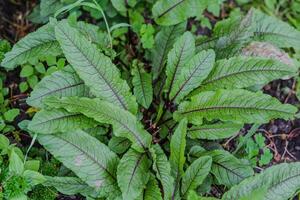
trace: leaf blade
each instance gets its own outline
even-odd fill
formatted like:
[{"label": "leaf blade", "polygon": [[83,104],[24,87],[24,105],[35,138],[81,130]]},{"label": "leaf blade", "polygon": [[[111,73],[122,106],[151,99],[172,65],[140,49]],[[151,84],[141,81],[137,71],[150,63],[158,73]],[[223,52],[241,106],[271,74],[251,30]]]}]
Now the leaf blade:
[{"label": "leaf blade", "polygon": [[267,122],[271,119],[276,118],[290,119],[294,117],[294,115],[297,110],[294,106],[286,104],[282,104],[276,99],[270,96],[263,94],[260,92],[255,93],[244,90],[235,89],[237,90],[223,90],[202,92],[198,95],[192,97],[190,102],[185,102],[180,105],[178,111],[175,112],[174,117],[177,120],[187,117],[189,121],[195,124],[201,124],[204,117],[209,120],[215,119],[219,119],[223,121],[228,121],[240,123],[260,123]]},{"label": "leaf blade", "polygon": [[209,50],[207,51],[203,51],[195,55],[185,66],[177,80],[177,81],[174,82],[174,86],[171,91],[170,94],[171,101],[176,101],[174,102],[178,103],[188,94],[194,89],[198,87],[201,83],[208,75],[212,69],[215,58],[215,54],[213,50]]},{"label": "leaf blade", "polygon": [[140,122],[138,122],[136,116],[125,110],[105,101],[98,99],[83,98],[73,97],[66,97],[61,99],[53,98],[49,98],[44,102],[49,106],[57,108],[63,108],[70,112],[78,112],[99,122],[102,123],[112,124],[114,129],[114,134],[119,137],[124,137],[129,139],[132,143],[132,148],[140,152],[146,151],[150,146],[152,139],[151,135],[146,131],[143,128]]},{"label": "leaf blade", "polygon": [[39,134],[37,138],[40,143],[52,154],[67,167],[72,170],[75,174],[90,186],[97,191],[101,192],[101,196],[113,196],[119,193],[116,184],[116,166],[119,161],[118,157],[114,153],[110,151],[108,147],[101,143],[93,137],[82,131],[67,132],[69,133],[47,135]]},{"label": "leaf blade", "polygon": [[72,65],[75,70],[79,76],[85,83],[89,87],[91,91],[94,95],[103,99],[107,101],[112,102],[124,109],[136,113],[137,111],[137,105],[133,96],[129,91],[129,87],[126,82],[120,78],[120,72],[107,56],[99,52],[96,46],[89,41],[74,28],[69,25],[66,21],[61,21],[55,28],[55,33],[56,37],[60,44],[67,59]]},{"label": "leaf blade", "polygon": [[285,163],[270,167],[261,173],[253,177],[247,179],[240,183],[239,185],[235,186],[230,190],[224,194],[223,199],[226,200],[233,199],[233,200],[241,198],[251,194],[252,191],[265,187],[267,191],[264,200],[284,200],[290,198],[300,187],[300,166],[297,162],[295,163]]},{"label": "leaf blade", "polygon": [[40,28],[35,32],[29,34],[22,39],[16,44],[14,46],[11,51],[5,54],[5,58],[2,61],[1,65],[5,67],[6,69],[10,70],[14,69],[18,65],[24,64],[29,61],[29,59],[37,59],[41,57],[50,55],[55,56],[60,55],[62,52],[56,39],[54,33],[54,28],[51,24],[47,24]]},{"label": "leaf blade", "polygon": [[29,123],[28,128],[30,130],[37,133],[47,134],[61,132],[66,132],[74,130],[91,128],[97,126],[98,123],[92,119],[89,118],[79,113],[70,113],[66,111],[63,109],[53,109],[51,110],[42,110],[35,114],[31,122]]},{"label": "leaf blade", "polygon": [[150,163],[145,153],[139,153],[132,149],[129,149],[122,158],[118,166],[117,175],[118,184],[122,192],[123,199],[134,199],[138,197],[142,192],[148,181],[150,177],[149,169],[150,165]]}]

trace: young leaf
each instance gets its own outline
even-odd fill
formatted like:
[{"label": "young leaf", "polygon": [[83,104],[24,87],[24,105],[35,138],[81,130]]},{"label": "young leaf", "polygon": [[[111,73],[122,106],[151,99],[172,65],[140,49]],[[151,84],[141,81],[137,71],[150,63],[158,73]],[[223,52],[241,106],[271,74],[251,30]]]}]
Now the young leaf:
[{"label": "young leaf", "polygon": [[43,100],[48,97],[53,96],[61,97],[74,96],[89,96],[89,91],[87,87],[85,86],[83,81],[82,81],[71,67],[65,67],[65,68],[50,75],[44,78],[36,85],[29,98],[27,98],[27,103],[32,106],[39,108],[44,107],[43,104]]},{"label": "young leaf", "polygon": [[166,62],[168,53],[171,49],[172,48],[174,43],[179,36],[184,32],[186,24],[185,23],[181,23],[181,24],[175,26],[167,27],[163,27],[157,34],[155,38],[155,46],[151,53],[151,59],[153,67],[152,68],[153,75],[153,79],[157,79],[160,74],[162,71]]},{"label": "young leaf", "polygon": [[174,179],[173,178],[171,175],[171,167],[167,157],[164,152],[159,145],[152,145],[153,151],[151,152],[153,157],[153,169],[156,173],[156,177],[159,179],[162,184],[163,189],[164,193],[164,199],[170,199],[172,191]]},{"label": "young leaf", "polygon": [[191,97],[191,101],[187,101],[180,104],[179,109],[174,114],[174,119],[179,120],[186,117],[191,123],[198,124],[202,123],[203,117],[209,120],[218,119],[225,121],[229,121],[241,123],[262,123],[267,122],[272,119],[280,118],[287,119],[292,119],[297,110],[294,106],[286,104],[282,104],[276,99],[260,92],[255,93],[244,90],[237,89],[235,90],[223,90],[202,92],[198,95]]},{"label": "young leaf", "polygon": [[53,187],[61,193],[66,195],[70,195],[81,194],[85,196],[97,197],[98,195],[96,191],[94,189],[83,182],[78,178],[76,177],[55,177],[45,176],[46,180],[43,184],[44,186]]},{"label": "young leaf", "polygon": [[23,175],[22,174],[24,170],[24,164],[22,160],[19,156],[15,151],[16,150],[12,149],[9,156],[9,172],[19,175]]},{"label": "young leaf", "polygon": [[120,161],[117,171],[117,176],[118,184],[122,192],[123,199],[134,199],[138,197],[142,192],[146,185],[150,177],[149,169],[150,167],[151,162],[150,161],[147,157],[146,153],[140,153],[132,149],[130,149],[124,155]]},{"label": "young leaf", "polygon": [[14,46],[10,52],[6,53],[1,65],[7,69],[7,70],[11,70],[18,66],[23,64],[33,59],[38,59],[38,58],[51,55],[54,56],[60,55],[62,52],[56,39],[54,33],[54,28],[51,24],[47,24],[34,32],[29,34],[23,38],[16,44]]},{"label": "young leaf", "polygon": [[237,184],[246,178],[252,176],[254,173],[252,168],[226,151],[220,150],[216,150],[206,153],[204,153],[204,155],[208,155],[212,157],[213,160],[212,163],[211,173],[215,176],[218,181],[219,184],[222,184],[227,186],[230,187],[236,184]]},{"label": "young leaf", "polygon": [[160,188],[159,188],[157,180],[153,177],[150,177],[150,178],[143,193],[140,197],[141,200],[162,200],[162,196],[160,190]]},{"label": "young leaf", "polygon": [[188,120],[185,119],[181,120],[173,135],[171,139],[170,146],[170,157],[171,169],[171,173],[175,180],[174,187],[172,193],[172,199],[179,195],[179,182],[183,174],[184,173],[183,168],[185,161],[185,157],[186,137],[187,121]]},{"label": "young leaf", "polygon": [[165,88],[167,88],[167,94],[170,94],[169,93],[173,87],[174,82],[176,82],[178,78],[178,77],[182,70],[184,66],[193,56],[195,52],[195,41],[193,35],[189,32],[185,32],[175,43],[173,49],[169,52],[168,56],[168,60],[166,68],[166,73],[167,77],[165,85]]},{"label": "young leaf", "polygon": [[246,88],[255,85],[259,84],[263,85],[273,80],[281,78],[288,76],[295,76],[297,73],[297,67],[289,66],[277,61],[263,58],[245,57],[233,57],[227,60],[226,59],[218,61],[215,65],[212,71],[207,78],[203,81],[201,86],[192,93],[195,94],[205,90],[209,91],[214,90],[221,88],[233,89],[234,88]]},{"label": "young leaf", "polygon": [[130,7],[134,7],[137,2],[136,0],[129,0],[125,1],[121,0],[111,0],[111,2],[114,8],[118,11],[123,15],[126,16],[127,7],[130,6]]},{"label": "young leaf", "polygon": [[46,181],[45,177],[40,173],[36,171],[29,170],[25,170],[22,175],[29,185],[33,187],[34,186],[40,184],[41,184]]},{"label": "young leaf", "polygon": [[132,83],[134,87],[134,94],[136,98],[138,103],[140,103],[143,107],[148,108],[150,105],[152,101],[153,96],[152,79],[151,74],[145,72],[143,68],[142,67],[143,65],[136,64],[132,70],[132,72],[131,70],[133,76]]},{"label": "young leaf", "polygon": [[85,116],[79,113],[70,113],[63,109],[53,109],[51,110],[42,110],[35,114],[31,122],[29,123],[28,128],[29,130],[37,133],[48,134],[52,133],[65,132],[80,129],[86,129],[90,128],[95,127],[98,123],[92,119]]},{"label": "young leaf", "polygon": [[204,180],[209,173],[211,169],[212,162],[212,158],[209,156],[203,156],[205,157],[201,157],[194,161],[187,169],[183,177],[182,178],[182,184],[181,191],[183,196],[187,196],[188,192],[195,189],[200,185],[201,185]]},{"label": "young leaf", "polygon": [[294,195],[298,191],[300,187],[300,162],[294,163],[285,163],[270,167],[261,173],[256,175],[241,182],[240,184],[233,187],[227,192],[224,195],[222,199],[225,200],[234,200],[241,199],[251,194],[255,190],[262,188],[266,188],[267,190],[266,194],[264,195],[264,199],[275,200],[284,200],[288,199]]},{"label": "young leaf", "polygon": [[206,6],[205,1],[201,0],[158,0],[154,5],[152,9],[152,13],[155,19],[155,20],[159,25],[166,26],[174,25],[184,21],[188,18],[190,17],[197,16],[201,15]]},{"label": "young leaf", "polygon": [[274,17],[270,16],[267,15],[256,9],[252,9],[253,15],[254,24],[256,29],[255,30],[255,35],[254,39],[269,42],[279,47],[285,48],[294,47],[295,49],[299,49],[300,43],[300,32],[288,24]]},{"label": "young leaf", "polygon": [[205,125],[195,126],[191,127],[188,131],[188,136],[193,139],[194,139],[215,140],[228,138],[239,132],[238,131],[243,127],[243,124],[225,123],[221,123],[223,124],[217,124]]},{"label": "young leaf", "polygon": [[235,16],[218,22],[214,28],[213,32],[213,36],[208,38],[200,38],[197,42],[196,48],[197,52],[208,49],[212,48],[216,50],[217,58],[227,58],[231,56],[236,55],[246,42],[247,43],[254,34],[253,23],[252,24],[253,18],[253,13],[249,12],[245,17],[239,16]]},{"label": "young leaf", "polygon": [[116,184],[116,168],[118,164],[119,160],[116,154],[110,151],[108,147],[100,142],[95,138],[84,132],[79,130],[60,134],[55,134],[47,135],[39,134],[37,138],[40,143],[57,159],[62,162],[65,166],[74,172],[74,173],[91,187],[100,192],[102,196],[118,196],[119,192],[118,188]]},{"label": "young leaf", "polygon": [[152,139],[151,135],[146,131],[145,131],[140,123],[134,115],[129,112],[114,105],[108,102],[99,99],[95,99],[72,97],[67,97],[60,99],[54,98],[50,98],[45,101],[47,105],[57,108],[63,108],[70,112],[81,113],[88,117],[92,118],[101,123],[113,124],[114,134],[119,137],[124,137],[128,139],[132,142],[132,148],[140,152],[144,152],[150,147]]},{"label": "young leaf", "polygon": [[212,70],[215,58],[215,53],[211,50],[207,50],[209,51],[203,51],[195,55],[183,68],[177,80],[175,80],[174,85],[174,86],[171,90],[170,95],[171,101],[176,101],[174,102],[178,103],[188,94],[194,89],[198,87],[205,78],[207,77],[211,70]]},{"label": "young leaf", "polygon": [[59,42],[68,61],[73,67],[79,76],[85,83],[90,89],[93,94],[97,97],[99,97],[107,101],[114,103],[124,109],[132,112],[133,113],[137,113],[137,105],[133,96],[129,91],[129,87],[125,80],[120,79],[120,72],[107,56],[99,52],[96,46],[89,41],[77,30],[69,25],[67,21],[64,20],[57,24],[55,28],[55,33],[56,37]]}]

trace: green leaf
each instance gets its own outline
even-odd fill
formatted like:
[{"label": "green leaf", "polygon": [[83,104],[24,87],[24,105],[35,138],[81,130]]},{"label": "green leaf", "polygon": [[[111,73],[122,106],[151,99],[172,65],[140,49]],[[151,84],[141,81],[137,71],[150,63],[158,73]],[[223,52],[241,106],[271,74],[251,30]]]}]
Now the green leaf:
[{"label": "green leaf", "polygon": [[254,174],[253,170],[250,165],[244,163],[240,160],[235,157],[228,152],[223,150],[215,150],[207,153],[204,153],[204,155],[208,155],[212,157],[213,160],[212,165],[211,172],[216,178],[218,182],[218,184],[221,184],[230,187],[236,184],[237,184],[246,178],[251,176]]},{"label": "green leaf", "polygon": [[141,38],[140,39],[143,46],[143,48],[148,49],[152,49],[154,44],[154,39],[153,35],[155,32],[155,30],[151,24],[143,24],[140,29],[140,34]]},{"label": "green leaf", "polygon": [[132,142],[132,148],[140,152],[146,151],[150,146],[152,141],[152,137],[148,132],[144,130],[141,124],[134,115],[129,112],[125,110],[115,106],[115,105],[99,99],[95,99],[72,97],[67,97],[59,99],[55,98],[50,98],[45,101],[48,106],[59,108],[63,108],[70,112],[81,113],[88,117],[92,118],[97,121],[101,123],[113,124],[114,134],[119,137],[124,137],[128,139]]},{"label": "green leaf", "polygon": [[190,192],[188,191],[190,191],[195,189],[202,184],[202,183],[206,177],[209,173],[211,169],[212,162],[212,158],[208,156],[203,156],[205,157],[201,157],[194,161],[187,169],[183,177],[182,178],[182,184],[181,191],[184,197],[185,196]]},{"label": "green leaf", "polygon": [[107,33],[104,33],[99,26],[82,21],[78,21],[80,22],[77,22],[75,28],[77,28],[80,33],[84,35],[87,39],[93,43],[97,44],[97,45],[100,49],[104,49],[109,47],[110,45],[109,39],[107,35]]},{"label": "green leaf", "polygon": [[263,187],[252,191],[249,195],[243,197],[239,200],[254,200],[252,199],[259,200],[264,200],[264,196],[265,196],[267,192],[267,188],[263,186]]},{"label": "green leaf", "polygon": [[195,41],[193,36],[190,32],[186,32],[175,42],[174,46],[168,55],[168,60],[166,68],[166,73],[167,77],[165,85],[165,88],[167,88],[167,93],[169,94],[173,87],[174,82],[178,81],[178,75],[180,78],[180,72],[181,74],[183,68],[188,61],[192,58],[195,52]]},{"label": "green leaf", "polygon": [[54,35],[54,28],[51,24],[47,24],[34,32],[29,34],[16,43],[10,52],[6,53],[1,65],[5,67],[5,68],[9,70],[14,69],[17,65],[21,65],[26,63],[31,59],[37,59],[49,55],[56,56],[61,54],[61,50],[57,41]]},{"label": "green leaf", "polygon": [[153,169],[156,173],[156,176],[160,181],[162,185],[163,189],[164,199],[170,199],[172,191],[174,179],[173,178],[171,175],[171,167],[167,157],[164,152],[158,144],[152,146],[153,150],[154,151],[151,151],[153,159]]},{"label": "green leaf", "polygon": [[108,146],[111,150],[118,154],[122,154],[123,153],[131,146],[131,142],[126,138],[122,137],[118,137],[114,136],[109,140]]},{"label": "green leaf", "polygon": [[270,200],[284,200],[288,199],[294,195],[300,188],[300,162],[294,163],[285,163],[273,166],[256,175],[241,182],[240,184],[233,187],[227,192],[224,195],[222,199],[225,200],[234,200],[241,199],[251,194],[254,190],[258,190],[262,188],[266,188],[266,193],[263,199],[265,200],[269,199]]},{"label": "green leaf", "polygon": [[201,86],[192,93],[195,94],[205,90],[209,91],[214,90],[221,88],[233,89],[234,88],[245,88],[259,84],[263,85],[268,83],[273,80],[286,77],[287,76],[293,76],[297,75],[297,67],[289,66],[280,62],[273,60],[261,58],[247,57],[234,57],[227,60],[226,59],[218,61],[215,65],[212,71],[207,78],[203,81]]},{"label": "green leaf", "polygon": [[33,75],[29,77],[28,76],[27,81],[28,83],[31,88],[34,89],[35,85],[37,85],[38,81],[38,77],[35,75]]},{"label": "green leaf", "polygon": [[0,150],[4,150],[8,148],[9,147],[9,143],[10,143],[8,138],[2,134],[0,134]]},{"label": "green leaf", "polygon": [[198,95],[191,97],[191,101],[187,101],[180,104],[178,111],[175,112],[174,117],[177,121],[183,118],[187,118],[191,123],[198,124],[202,123],[203,117],[209,120],[218,119],[225,121],[229,121],[241,123],[262,123],[267,122],[272,119],[280,118],[287,119],[292,119],[297,110],[294,106],[280,103],[278,100],[268,95],[259,92],[255,93],[244,90],[235,89],[237,90],[223,90],[202,92]]},{"label": "green leaf", "polygon": [[30,170],[25,170],[23,174],[23,176],[25,179],[30,185],[30,186],[34,186],[42,183],[46,181],[45,177],[41,174],[38,172]]},{"label": "green leaf", "polygon": [[162,200],[162,196],[158,184],[157,180],[153,177],[150,177],[150,178],[146,186],[146,187],[143,192],[137,200]]},{"label": "green leaf", "polygon": [[194,89],[198,87],[201,83],[209,74],[213,67],[214,62],[215,58],[215,53],[211,50],[207,50],[209,51],[202,51],[194,56],[190,60],[183,68],[177,80],[175,80],[174,85],[174,86],[171,91],[170,94],[171,101],[174,101],[178,103],[188,94]]},{"label": "green leaf", "polygon": [[50,110],[42,110],[35,114],[31,122],[29,123],[28,128],[29,130],[37,133],[48,134],[52,133],[65,132],[80,129],[86,129],[90,128],[95,127],[98,123],[92,119],[85,116],[80,113],[70,113],[66,111],[63,109],[54,109]]},{"label": "green leaf", "polygon": [[28,86],[27,82],[21,82],[19,85],[20,92],[23,93],[28,90]]},{"label": "green leaf", "polygon": [[172,198],[173,198],[178,195],[179,186],[179,182],[184,172],[183,167],[185,163],[185,157],[186,137],[187,121],[188,120],[185,119],[181,120],[173,135],[171,139],[170,146],[170,157],[171,169],[171,173],[175,180],[175,182],[172,194]]},{"label": "green leaf", "polygon": [[38,171],[40,167],[40,160],[27,160],[25,163],[24,168],[25,170]]},{"label": "green leaf", "polygon": [[193,139],[194,139],[215,140],[228,138],[239,132],[239,131],[243,126],[243,124],[225,123],[215,124],[205,125],[195,126],[191,127],[188,131],[188,136]]},{"label": "green leaf", "polygon": [[20,110],[16,108],[12,108],[14,109],[11,109],[5,112],[4,113],[3,115],[6,121],[11,122],[20,114]]},{"label": "green leaf", "polygon": [[136,98],[138,103],[139,103],[144,107],[148,109],[152,101],[153,96],[152,79],[151,74],[145,72],[145,71],[142,67],[144,66],[142,65],[136,64],[132,70],[131,71],[133,76],[132,83],[134,87],[134,94]]},{"label": "green leaf", "polygon": [[74,177],[55,177],[45,176],[46,180],[47,181],[43,183],[44,186],[53,187],[61,193],[67,195],[72,195],[79,194],[79,193],[85,196],[90,196],[95,197],[97,196],[97,192],[94,189],[83,182],[78,178]]},{"label": "green leaf", "polygon": [[67,67],[63,69],[63,70],[55,72],[52,74],[44,78],[39,82],[31,93],[30,97],[28,98],[27,99],[27,103],[32,106],[39,108],[44,107],[43,104],[43,100],[48,97],[53,96],[61,97],[74,96],[89,96],[89,91],[87,87],[85,86],[83,81],[82,81],[71,67]]},{"label": "green leaf", "polygon": [[138,0],[126,0],[128,1],[120,0],[111,0],[111,2],[114,8],[123,15],[126,16],[127,6],[130,7],[134,7],[136,5],[137,1]]},{"label": "green leaf", "polygon": [[14,173],[18,175],[22,175],[22,174],[24,170],[24,165],[22,160],[19,156],[15,151],[13,148],[10,153],[9,160],[9,172],[10,172]]},{"label": "green leaf", "polygon": [[152,13],[155,19],[156,23],[163,26],[168,26],[177,24],[186,20],[190,17],[198,16],[202,14],[202,13],[206,7],[205,1],[201,0],[158,0],[154,5],[152,9]]},{"label": "green leaf", "polygon": [[73,67],[79,76],[85,83],[89,87],[91,91],[94,95],[119,106],[134,113],[138,112],[137,111],[137,105],[134,96],[130,92],[129,86],[127,85],[126,81],[121,79],[119,70],[116,67],[111,61],[110,58],[99,52],[98,48],[88,40],[74,28],[73,28],[65,21],[61,21],[55,28],[55,33],[56,37],[59,42],[68,61]]},{"label": "green leaf", "polygon": [[255,35],[254,39],[257,40],[266,41],[271,43],[279,47],[286,48],[292,47],[296,49],[299,49],[300,43],[300,32],[288,24],[274,17],[270,16],[267,15],[256,9],[252,9],[253,13],[254,22],[253,22],[255,26]]},{"label": "green leaf", "polygon": [[84,132],[79,130],[75,131],[69,132],[68,133],[45,135],[41,134],[37,137],[39,142],[58,160],[62,162],[65,166],[74,172],[74,173],[91,187],[100,192],[102,196],[118,196],[119,192],[116,183],[116,168],[118,164],[119,160],[116,154],[110,151],[108,147],[100,142],[95,138]]},{"label": "green leaf", "polygon": [[201,39],[197,44],[197,50],[200,51],[204,49],[214,48],[216,52],[218,59],[223,58],[227,58],[232,56],[238,54],[243,45],[247,43],[251,38],[254,34],[253,21],[253,12],[249,12],[245,17],[237,16],[231,17],[225,20],[219,21],[215,26],[213,32],[214,32],[212,37]]},{"label": "green leaf", "polygon": [[40,15],[43,17],[48,17],[53,16],[56,11],[63,7],[64,4],[59,0],[41,0],[40,7]]},{"label": "green leaf", "polygon": [[181,23],[181,24],[174,26],[168,27],[164,27],[159,31],[155,37],[155,46],[151,52],[152,70],[153,75],[153,79],[157,79],[160,74],[163,70],[166,62],[168,53],[172,48],[174,43],[179,36],[184,32],[186,24],[185,23]]},{"label": "green leaf", "polygon": [[150,177],[149,169],[151,163],[147,157],[147,153],[140,153],[132,149],[129,149],[124,155],[120,161],[119,166],[118,164],[117,174],[118,184],[122,192],[123,199],[134,199],[138,197],[142,192],[146,185]]},{"label": "green leaf", "polygon": [[30,65],[25,65],[22,69],[20,73],[20,77],[28,77],[34,74],[34,68]]}]

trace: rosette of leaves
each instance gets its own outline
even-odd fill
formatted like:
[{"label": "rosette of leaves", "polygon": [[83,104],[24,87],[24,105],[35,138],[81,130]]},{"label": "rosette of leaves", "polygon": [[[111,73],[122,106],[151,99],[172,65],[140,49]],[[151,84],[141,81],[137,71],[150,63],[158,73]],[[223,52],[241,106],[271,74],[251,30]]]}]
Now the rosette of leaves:
[{"label": "rosette of leaves", "polygon": [[[258,84],[264,85],[275,79],[297,75],[297,66],[286,64],[271,58],[243,56],[241,49],[254,40],[270,42],[279,47],[293,47],[300,33],[286,24],[270,17],[260,18],[263,14],[253,9],[243,20],[235,18],[220,22],[215,28],[212,38],[196,41],[193,35],[186,31],[183,24],[164,27],[156,34],[154,47],[150,53],[151,69],[145,67],[141,58],[125,69],[118,66],[91,41],[75,27],[69,25],[66,20],[54,21],[47,25],[54,45],[44,47],[50,52],[61,52],[69,64],[69,68],[55,72],[42,80],[35,88],[27,100],[27,104],[40,109],[26,128],[35,133],[40,144],[74,173],[77,177],[49,177],[45,184],[54,187],[62,193],[69,195],[79,193],[90,198],[119,199],[199,199],[197,191],[208,178],[211,184],[223,185],[230,189],[223,199],[238,199],[254,195],[259,189],[263,199],[269,199],[271,193],[273,199],[286,199],[294,194],[300,187],[300,178],[299,163],[275,167],[255,176],[250,164],[217,146],[210,147],[203,145],[202,140],[216,141],[234,136],[245,123],[265,123],[275,118],[292,119],[297,111],[297,107],[287,104],[283,104],[277,99],[259,91],[254,92],[247,89]],[[3,66],[9,68],[17,61],[12,58],[18,48],[18,43],[4,60]],[[22,44],[28,39],[33,40],[37,37],[39,42],[44,43],[39,35],[38,31],[24,38]],[[129,69],[131,73],[124,80],[121,75]],[[31,53],[29,41],[25,58]],[[292,37],[283,37],[287,33]],[[271,36],[280,35],[280,39]],[[285,188],[278,191],[278,187]]]}]

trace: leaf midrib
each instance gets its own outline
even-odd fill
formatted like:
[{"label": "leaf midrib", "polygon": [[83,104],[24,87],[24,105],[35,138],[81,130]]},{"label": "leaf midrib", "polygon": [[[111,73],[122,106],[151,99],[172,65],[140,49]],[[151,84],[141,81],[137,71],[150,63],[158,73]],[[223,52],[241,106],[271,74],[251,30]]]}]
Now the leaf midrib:
[{"label": "leaf midrib", "polygon": [[203,82],[202,86],[204,86],[220,80],[225,79],[229,77],[239,75],[245,73],[249,73],[266,72],[284,72],[288,73],[292,71],[285,70],[273,69],[253,69],[255,70],[250,69],[252,70],[247,70],[235,72],[232,73],[222,74],[219,76],[217,76],[217,77]]},{"label": "leaf midrib", "polygon": [[270,109],[265,108],[249,107],[230,106],[216,106],[214,107],[207,107],[195,109],[187,111],[181,112],[182,116],[183,115],[195,112],[204,112],[210,110],[227,109],[244,109],[257,110],[261,111],[259,110],[267,111],[276,112],[280,112],[288,114],[291,114],[291,112],[284,111],[280,110]]},{"label": "leaf midrib", "polygon": [[136,162],[133,170],[131,174],[127,189],[127,192],[129,192],[131,184],[132,181],[136,171],[139,165],[142,160],[142,159],[145,154],[141,154],[137,160],[137,162]]},{"label": "leaf midrib", "polygon": [[49,119],[45,121],[41,121],[41,122],[34,124],[38,126],[39,125],[40,125],[53,121],[51,122],[59,120],[66,118],[70,118],[82,116],[82,114],[78,113],[73,113],[75,114],[69,113],[66,115],[65,115],[54,118]]},{"label": "leaf midrib", "polygon": [[167,14],[169,12],[174,9],[186,0],[182,0],[178,2],[167,9],[157,17],[160,18]]},{"label": "leaf midrib", "polygon": [[84,82],[80,82],[75,84],[74,84],[63,87],[58,89],[52,90],[48,92],[41,95],[39,95],[36,97],[29,100],[33,101],[39,99],[50,94],[55,93],[59,91],[60,91],[71,88],[76,87],[82,85],[84,85]]}]

